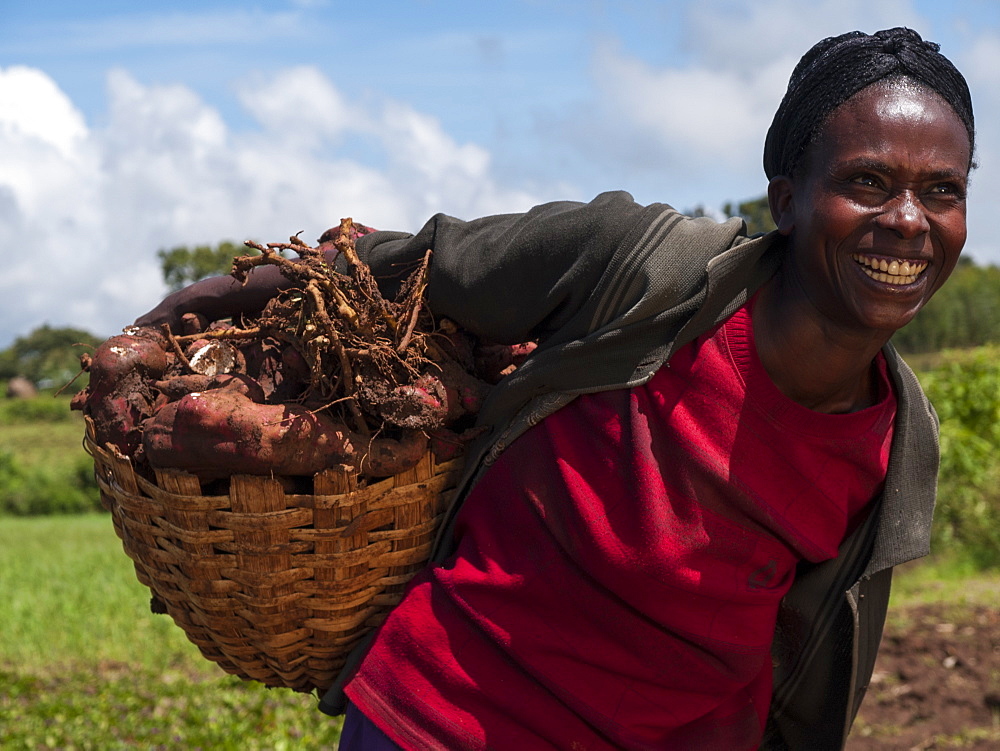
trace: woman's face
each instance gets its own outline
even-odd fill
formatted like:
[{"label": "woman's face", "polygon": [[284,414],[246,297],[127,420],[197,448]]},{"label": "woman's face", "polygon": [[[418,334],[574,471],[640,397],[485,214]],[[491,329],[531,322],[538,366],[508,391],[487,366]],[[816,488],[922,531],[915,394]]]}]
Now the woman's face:
[{"label": "woman's face", "polygon": [[793,178],[775,178],[769,191],[780,232],[789,236],[790,245],[783,269],[802,289],[815,309],[832,323],[849,328],[889,334],[908,323],[953,272],[966,238],[966,193],[971,153],[967,132],[961,120],[939,95],[906,80],[867,87],[833,111]]}]

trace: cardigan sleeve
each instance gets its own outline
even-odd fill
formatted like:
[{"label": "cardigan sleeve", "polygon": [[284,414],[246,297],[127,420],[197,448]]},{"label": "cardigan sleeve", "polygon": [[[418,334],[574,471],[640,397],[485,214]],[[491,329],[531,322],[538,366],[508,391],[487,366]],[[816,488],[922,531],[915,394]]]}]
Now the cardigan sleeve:
[{"label": "cardigan sleeve", "polygon": [[603,193],[589,203],[561,201],[540,205],[523,214],[502,214],[466,221],[442,214],[435,215],[414,235],[395,232],[376,232],[358,239],[358,253],[370,265],[384,290],[391,296],[428,250],[432,251],[428,289],[428,303],[436,315],[448,317],[466,329],[494,341],[510,343],[546,337],[569,321],[586,303],[606,271],[620,244],[649,208],[637,204],[627,192]]}]

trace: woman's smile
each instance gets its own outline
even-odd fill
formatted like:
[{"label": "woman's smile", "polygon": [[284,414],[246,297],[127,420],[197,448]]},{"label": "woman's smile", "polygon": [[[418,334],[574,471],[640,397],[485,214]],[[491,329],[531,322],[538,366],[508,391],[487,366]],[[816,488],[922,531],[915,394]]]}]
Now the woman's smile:
[{"label": "woman's smile", "polygon": [[896,286],[907,286],[915,283],[928,266],[928,261],[911,261],[904,259],[880,257],[857,253],[851,256],[854,261],[861,266],[863,271],[871,278],[879,282]]}]

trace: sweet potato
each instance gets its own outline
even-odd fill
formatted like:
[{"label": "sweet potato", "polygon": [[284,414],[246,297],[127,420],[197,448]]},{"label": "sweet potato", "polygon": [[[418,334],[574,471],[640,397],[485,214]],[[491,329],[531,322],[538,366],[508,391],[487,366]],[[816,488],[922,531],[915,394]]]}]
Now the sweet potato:
[{"label": "sweet potato", "polygon": [[[488,345],[447,319],[434,319],[425,301],[431,253],[403,281],[394,300],[387,300],[353,246],[355,237],[369,230],[346,219],[323,236],[320,248],[311,248],[295,236],[288,243],[246,244],[260,253],[235,260],[233,278],[245,281],[252,268],[273,264],[291,285],[268,301],[231,318],[212,320],[195,312],[184,315],[176,329],[143,329],[109,340],[95,356],[90,391],[73,402],[96,418],[100,443],[113,442],[147,476],[151,466],[187,469],[207,479],[223,479],[234,472],[305,477],[331,465],[348,465],[365,478],[391,476],[411,467],[427,451],[429,434],[440,457],[460,455],[491,386],[527,357],[533,345]],[[347,272],[331,265],[329,252],[341,253]]]},{"label": "sweet potato", "polygon": [[533,341],[512,345],[481,343],[476,347],[474,356],[475,360],[474,371],[479,378],[491,384],[495,384],[505,376],[521,365],[537,346]]},{"label": "sweet potato", "polygon": [[459,327],[449,319],[443,318],[438,321],[439,331],[433,337],[434,344],[444,356],[457,362],[464,368],[471,371],[475,366],[475,354],[477,339],[473,334]]},{"label": "sweet potato", "polygon": [[447,395],[447,410],[446,423],[452,423],[464,416],[478,414],[484,401],[491,390],[490,385],[469,373],[456,363],[451,361],[447,361],[439,365],[441,373],[440,377]]},{"label": "sweet potato", "polygon": [[[240,354],[246,373],[250,374],[256,379],[263,389],[266,401],[286,401],[294,398],[302,390],[297,371],[293,377],[287,377],[282,366],[283,358],[283,349],[280,342],[272,337],[264,337],[249,341],[240,345]],[[291,375],[293,371],[289,371],[287,375]]]},{"label": "sweet potato", "polygon": [[195,373],[173,377],[153,382],[153,386],[170,401],[174,401],[189,393],[208,390],[215,377]]},{"label": "sweet potato", "polygon": [[181,332],[186,335],[195,334],[199,334],[205,331],[209,325],[209,321],[206,316],[198,313],[185,313],[181,318]]},{"label": "sweet potato", "polygon": [[440,428],[429,432],[429,446],[436,460],[440,463],[456,459],[463,455],[468,443],[481,435],[486,431],[486,427],[474,427],[461,432],[457,432],[446,428]]},{"label": "sweet potato", "polygon": [[154,383],[154,387],[170,401],[174,401],[190,393],[220,388],[233,389],[246,396],[256,403],[262,403],[266,400],[262,387],[252,378],[244,374],[226,374],[213,376],[196,373],[171,377]]},{"label": "sweet potato", "polygon": [[147,382],[162,377],[168,366],[169,359],[165,350],[165,342],[154,330],[138,329],[109,339],[97,348],[90,362],[90,380],[85,401],[81,400],[84,410],[94,421],[96,437],[100,445],[112,444],[125,455],[131,455],[139,445],[139,425],[151,414],[153,398]]},{"label": "sweet potato", "polygon": [[236,347],[226,341],[198,339],[188,347],[186,354],[188,358],[190,367],[197,373],[210,376],[214,376],[236,372],[244,372],[246,368],[245,358]]},{"label": "sweet potato", "polygon": [[296,405],[274,405],[258,404],[234,390],[216,389],[187,395],[166,406],[143,424],[143,445],[146,458],[153,467],[183,469],[208,480],[235,474],[310,475],[333,465],[348,465],[365,477],[382,477],[397,474],[413,466],[427,450],[427,438],[417,431],[409,431],[398,440],[380,437],[370,439],[348,430],[325,415],[311,412]]},{"label": "sweet potato", "polygon": [[131,332],[112,337],[101,344],[92,356],[90,364],[91,384],[96,380],[103,384],[113,384],[120,379],[133,372],[145,377],[160,377],[165,371],[168,364],[165,340],[150,329],[136,329]]},{"label": "sweet potato", "polygon": [[387,424],[408,429],[424,430],[441,426],[448,414],[448,401],[446,388],[439,378],[429,375],[424,375],[409,383],[393,387],[382,380],[374,378],[365,378],[358,383],[357,394],[361,404],[366,411],[376,415]]}]

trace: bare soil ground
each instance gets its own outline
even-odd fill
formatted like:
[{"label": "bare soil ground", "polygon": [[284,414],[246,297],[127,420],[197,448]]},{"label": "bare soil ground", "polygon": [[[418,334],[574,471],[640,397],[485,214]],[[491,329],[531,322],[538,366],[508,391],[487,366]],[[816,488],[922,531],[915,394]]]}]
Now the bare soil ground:
[{"label": "bare soil ground", "polygon": [[1000,749],[1000,596],[999,592],[994,605],[978,604],[960,608],[944,603],[912,605],[887,625],[873,679],[848,744],[849,751],[867,751],[949,749]]}]

